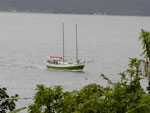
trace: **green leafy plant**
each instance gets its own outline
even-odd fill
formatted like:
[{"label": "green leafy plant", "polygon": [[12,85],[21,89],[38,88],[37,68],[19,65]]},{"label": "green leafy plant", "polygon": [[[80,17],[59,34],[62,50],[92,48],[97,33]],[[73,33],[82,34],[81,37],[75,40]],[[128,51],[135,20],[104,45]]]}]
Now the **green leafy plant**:
[{"label": "green leafy plant", "polygon": [[16,109],[8,113],[18,113],[23,110],[27,108],[25,107],[21,107],[23,108]]},{"label": "green leafy plant", "polygon": [[15,109],[16,103],[15,105],[15,101],[17,101],[17,99],[15,99],[19,96],[17,95],[13,96],[9,96],[6,91],[8,89],[4,88],[0,88],[0,113],[7,113],[7,111],[11,111]]},{"label": "green leafy plant", "polygon": [[37,92],[35,96],[34,97],[34,104],[30,105],[29,108],[28,112],[31,113],[55,113],[55,112],[57,109],[59,100],[62,96],[62,87],[60,86],[56,86],[53,88],[51,87],[47,88],[43,85],[37,85],[37,89],[36,87]]},{"label": "green leafy plant", "polygon": [[150,32],[148,32],[142,29],[141,32],[139,39],[140,40],[142,41],[143,49],[143,51],[141,55],[144,55],[146,59],[148,59],[150,62]]},{"label": "green leafy plant", "polygon": [[36,93],[34,99],[34,104],[30,105],[28,109],[29,113],[58,113],[111,113],[124,113],[132,109],[133,109],[141,104],[141,100],[146,94],[142,88],[140,84],[141,77],[136,76],[137,68],[137,60],[135,59],[130,59],[130,61],[129,68],[125,71],[124,72],[119,74],[121,76],[121,80],[115,83],[114,83],[108,78],[103,74],[101,76],[110,83],[110,86],[108,86],[104,87],[94,83],[83,87],[81,90],[77,91],[76,90],[69,92],[68,91],[64,92],[63,93],[63,89],[59,86],[55,86],[54,88],[50,87],[48,88],[43,85],[38,85],[36,89]]},{"label": "green leafy plant", "polygon": [[[140,34],[139,40],[141,40],[142,41],[143,51],[141,55],[144,55],[146,59],[146,61],[150,61],[150,32],[148,32],[142,29],[141,32],[141,36]],[[150,95],[150,76],[147,76],[148,78],[148,85],[147,89]],[[148,70],[146,67],[145,70],[146,74],[150,75],[149,74],[149,72],[147,72]],[[147,67],[149,68],[149,66]]]}]

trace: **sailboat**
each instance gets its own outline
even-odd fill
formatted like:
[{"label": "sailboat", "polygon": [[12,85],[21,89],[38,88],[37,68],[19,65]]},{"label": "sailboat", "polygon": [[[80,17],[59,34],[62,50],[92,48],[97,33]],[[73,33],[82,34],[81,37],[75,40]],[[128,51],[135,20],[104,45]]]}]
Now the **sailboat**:
[{"label": "sailboat", "polygon": [[84,66],[85,66],[85,62],[81,62],[78,58],[78,48],[77,33],[77,24],[75,25],[76,37],[76,61],[75,63],[67,61],[65,58],[65,54],[64,41],[64,23],[62,24],[63,32],[63,53],[62,57],[58,56],[50,56],[48,57],[46,65],[47,65],[47,68],[62,70],[83,70]]}]

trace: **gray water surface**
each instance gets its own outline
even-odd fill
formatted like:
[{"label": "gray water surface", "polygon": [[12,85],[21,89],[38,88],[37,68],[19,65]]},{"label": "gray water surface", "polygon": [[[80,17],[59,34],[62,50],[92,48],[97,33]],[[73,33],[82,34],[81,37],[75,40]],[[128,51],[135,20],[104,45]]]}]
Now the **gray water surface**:
[{"label": "gray water surface", "polygon": [[[32,103],[32,97],[34,96],[35,90],[37,84],[43,84],[48,87],[50,86],[59,85],[63,86],[64,90],[79,90],[84,86],[90,83],[97,83],[103,85],[107,85],[106,81],[99,77],[102,72],[109,78],[114,81],[120,80],[118,75],[117,77],[117,73],[124,71],[127,67],[128,63],[128,58],[139,57],[140,53],[142,52],[141,48],[142,48],[141,44],[138,40],[139,35],[142,28],[146,30],[150,31],[150,17],[122,16],[107,16],[85,15],[73,15],[51,14],[39,14],[17,13],[0,13],[0,87],[6,87],[10,95],[18,94],[22,98],[27,97],[31,97],[31,99],[25,100],[18,100],[17,107],[27,106]],[[92,62],[87,64],[83,72],[75,72],[65,71],[51,70],[46,68],[46,57],[55,55],[60,57],[62,54],[62,22],[66,23],[65,24],[65,52],[66,56],[75,56],[75,32],[74,25],[78,24],[79,57]]]}]

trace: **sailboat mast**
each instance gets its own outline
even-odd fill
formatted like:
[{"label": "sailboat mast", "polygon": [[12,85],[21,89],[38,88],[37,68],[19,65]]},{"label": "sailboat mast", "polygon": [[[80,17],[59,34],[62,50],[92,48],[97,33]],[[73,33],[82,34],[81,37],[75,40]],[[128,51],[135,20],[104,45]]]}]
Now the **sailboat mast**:
[{"label": "sailboat mast", "polygon": [[77,24],[75,24],[76,36],[76,63],[79,63],[78,56],[78,46],[77,33]]},{"label": "sailboat mast", "polygon": [[62,58],[64,64],[65,55],[64,50],[65,49],[64,46],[64,23],[62,23],[63,35],[63,57]]}]

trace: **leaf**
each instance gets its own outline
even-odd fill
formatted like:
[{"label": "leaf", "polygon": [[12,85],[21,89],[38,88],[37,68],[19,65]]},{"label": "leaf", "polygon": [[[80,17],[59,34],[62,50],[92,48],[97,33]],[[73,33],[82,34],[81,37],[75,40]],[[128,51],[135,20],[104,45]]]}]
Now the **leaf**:
[{"label": "leaf", "polygon": [[125,113],[150,113],[150,105],[148,104],[144,104],[142,105],[141,105]]},{"label": "leaf", "polygon": [[26,107],[22,107],[22,108],[17,109],[10,112],[8,113],[18,113],[23,110],[27,108]]},{"label": "leaf", "polygon": [[112,81],[103,74],[99,75],[104,78],[102,79],[105,79],[109,84],[113,85]]}]

